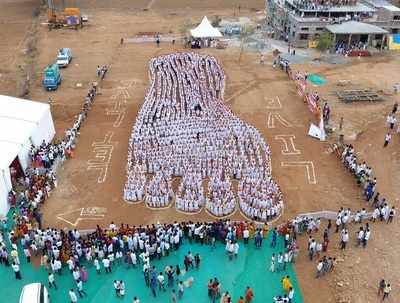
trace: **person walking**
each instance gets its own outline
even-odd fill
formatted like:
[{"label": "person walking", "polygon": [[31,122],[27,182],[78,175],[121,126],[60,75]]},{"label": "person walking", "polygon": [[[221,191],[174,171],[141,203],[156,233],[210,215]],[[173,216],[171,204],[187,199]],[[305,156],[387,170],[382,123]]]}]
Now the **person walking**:
[{"label": "person walking", "polygon": [[55,287],[53,288],[57,290],[57,286],[55,282],[55,278],[53,273],[50,273],[48,274],[48,278],[49,288]]},{"label": "person walking", "polygon": [[70,301],[71,303],[75,303],[78,302],[78,298],[75,293],[73,289],[70,289],[69,292]]},{"label": "person walking", "polygon": [[386,284],[383,291],[383,296],[382,301],[384,301],[384,300],[389,298],[389,295],[392,289],[391,290],[391,286],[390,284]]},{"label": "person walking", "polygon": [[254,295],[253,290],[248,286],[246,287],[245,296],[245,302],[247,303],[251,303],[253,301]]},{"label": "person walking", "polygon": [[340,248],[342,250],[346,249],[347,242],[349,241],[349,236],[347,230],[343,229],[341,233],[341,237]]},{"label": "person walking", "polygon": [[136,297],[134,297],[132,303],[140,303],[140,300]]},{"label": "person walking", "polygon": [[178,299],[181,299],[183,297],[184,291],[184,286],[181,280],[178,285]]},{"label": "person walking", "polygon": [[177,301],[176,292],[175,294],[175,289],[173,289],[171,293],[171,303],[176,303]]},{"label": "person walking", "polygon": [[390,132],[388,132],[385,136],[384,147],[387,147],[389,143],[390,142],[392,137]]},{"label": "person walking", "polygon": [[386,286],[386,283],[384,279],[381,279],[378,286],[378,296],[379,296],[383,295],[385,286]]},{"label": "person walking", "polygon": [[13,261],[12,266],[13,270],[15,274],[15,278],[18,280],[21,280],[22,278],[20,270],[20,266],[14,262]]},{"label": "person walking", "polygon": [[77,282],[77,291],[79,295],[80,298],[84,297],[82,296],[87,296],[87,294],[83,289],[83,283],[81,279],[78,279]]}]

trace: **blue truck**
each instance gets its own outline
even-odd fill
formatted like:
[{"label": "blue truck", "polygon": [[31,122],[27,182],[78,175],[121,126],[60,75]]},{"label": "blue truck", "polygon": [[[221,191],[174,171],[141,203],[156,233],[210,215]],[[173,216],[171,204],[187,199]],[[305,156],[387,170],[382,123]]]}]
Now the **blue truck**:
[{"label": "blue truck", "polygon": [[59,68],[57,64],[54,64],[47,66],[45,70],[44,71],[44,77],[42,83],[44,88],[49,91],[52,90],[56,90],[61,83],[62,80]]}]

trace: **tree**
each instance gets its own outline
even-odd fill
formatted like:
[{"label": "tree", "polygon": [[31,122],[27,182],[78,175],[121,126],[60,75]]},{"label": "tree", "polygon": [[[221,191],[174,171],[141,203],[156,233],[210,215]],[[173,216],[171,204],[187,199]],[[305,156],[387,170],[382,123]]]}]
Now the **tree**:
[{"label": "tree", "polygon": [[213,27],[219,27],[221,20],[222,22],[222,18],[220,18],[217,14],[215,17],[214,15],[214,18],[211,24],[212,24]]},{"label": "tree", "polygon": [[244,47],[245,44],[250,36],[254,33],[255,29],[256,28],[252,25],[249,25],[247,24],[243,26],[240,34],[241,42],[239,57],[238,61],[240,64],[242,54]]},{"label": "tree", "polygon": [[317,49],[321,51],[324,51],[331,48],[334,44],[333,35],[330,33],[324,32],[326,33],[322,33],[317,39]]}]

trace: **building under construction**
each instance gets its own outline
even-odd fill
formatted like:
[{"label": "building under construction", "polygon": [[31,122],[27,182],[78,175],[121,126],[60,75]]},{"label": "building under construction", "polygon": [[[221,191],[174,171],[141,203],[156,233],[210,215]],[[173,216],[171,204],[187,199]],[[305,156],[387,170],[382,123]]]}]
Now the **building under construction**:
[{"label": "building under construction", "polygon": [[[356,38],[363,42],[373,46],[383,43],[385,34],[394,34],[400,32],[400,8],[399,8],[384,0],[275,0],[266,0],[266,22],[272,29],[275,39],[283,39],[287,41],[292,45],[296,47],[306,47],[311,46],[314,40],[322,33],[327,30],[327,26],[343,23],[347,21],[355,21],[362,30],[358,33],[350,32],[354,35],[349,40]],[[373,28],[370,26],[374,26],[372,32],[367,31]]]}]

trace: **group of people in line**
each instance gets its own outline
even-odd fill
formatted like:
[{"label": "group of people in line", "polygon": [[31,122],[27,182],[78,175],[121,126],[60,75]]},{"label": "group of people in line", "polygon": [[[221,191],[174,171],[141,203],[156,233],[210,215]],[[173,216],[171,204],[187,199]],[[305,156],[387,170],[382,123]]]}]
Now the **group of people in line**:
[{"label": "group of people in line", "polygon": [[[395,132],[400,136],[400,125],[397,121],[396,115],[398,110],[398,103],[395,103],[391,112],[391,113],[388,114],[386,121],[388,128],[388,130],[385,136],[384,145],[382,146],[386,147],[388,146],[392,139],[392,133],[396,133]],[[397,126],[397,130],[396,128]]]},{"label": "group of people in line", "polygon": [[[127,172],[127,180],[124,190],[124,199],[133,202],[144,201],[150,208],[160,208],[167,207],[174,202],[177,210],[188,213],[200,212],[204,207],[211,215],[221,218],[230,215],[238,208],[248,218],[266,222],[280,215],[283,207],[283,196],[278,186],[271,177],[270,149],[257,129],[236,117],[223,102],[225,83],[224,71],[214,57],[191,53],[174,53],[169,55],[153,58],[150,62],[150,87],[146,94],[145,101],[136,119],[129,144]],[[181,178],[176,194],[172,188],[172,180],[177,177]],[[237,180],[239,184],[236,194],[232,184],[233,180]],[[206,189],[203,183],[204,179],[209,179]]]},{"label": "group of people in line", "polygon": [[[373,171],[371,167],[367,165],[365,161],[361,162],[358,159],[353,146],[349,144],[344,146],[341,156],[342,161],[345,167],[353,174],[356,179],[357,183],[362,189],[366,201],[373,209],[372,213],[368,215],[374,222],[378,219],[387,223],[391,223],[396,213],[395,206],[390,206],[387,200],[376,190],[377,186],[377,179],[373,175]],[[364,208],[356,212],[353,219],[356,223],[360,223],[367,215],[366,209]],[[350,219],[350,213],[347,217]]]},{"label": "group of people in line", "polygon": [[93,83],[88,91],[83,104],[82,109],[76,117],[72,127],[66,130],[63,138],[50,143],[43,141],[40,146],[31,145],[30,156],[30,162],[25,171],[18,167],[10,169],[13,188],[8,195],[8,200],[12,208],[17,207],[19,213],[14,214],[14,221],[18,226],[28,224],[34,219],[41,225],[40,205],[48,198],[52,190],[57,186],[56,173],[57,167],[65,160],[73,156],[73,152],[81,125],[87,116],[97,93],[97,84]]}]

